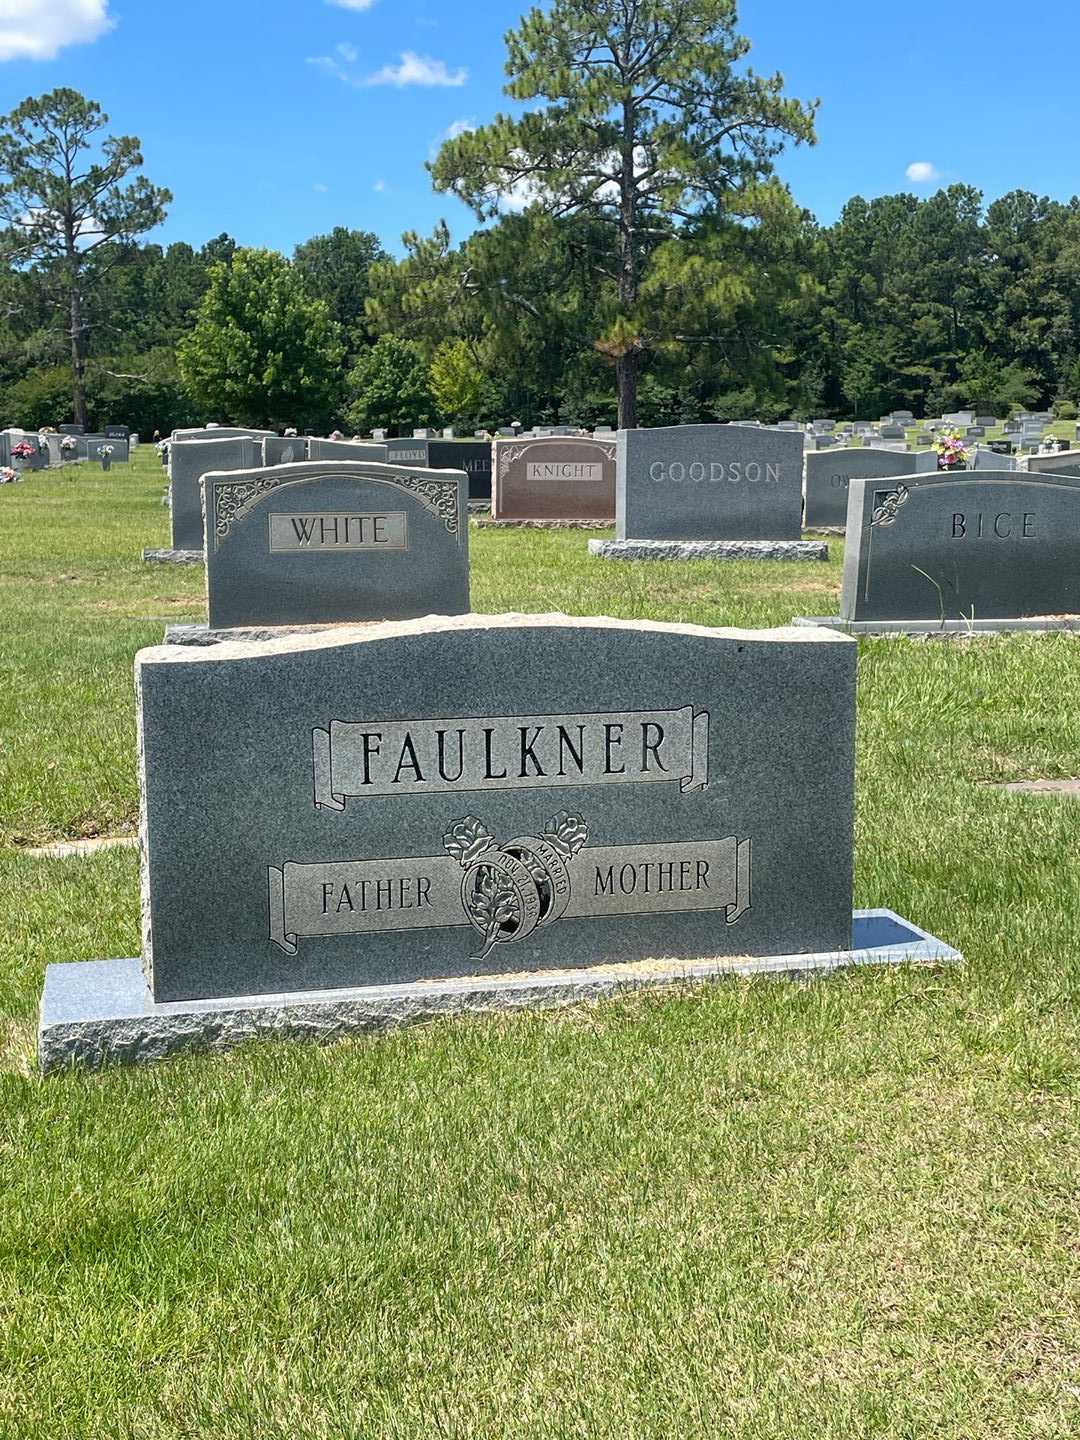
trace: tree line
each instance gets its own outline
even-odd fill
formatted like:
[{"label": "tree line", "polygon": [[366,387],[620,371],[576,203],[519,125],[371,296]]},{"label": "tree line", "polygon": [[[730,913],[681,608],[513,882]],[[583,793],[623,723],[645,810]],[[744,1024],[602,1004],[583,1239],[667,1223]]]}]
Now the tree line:
[{"label": "tree line", "polygon": [[555,0],[507,35],[507,93],[518,109],[447,143],[429,167],[435,189],[461,197],[486,224],[456,245],[447,228],[403,237],[404,255],[391,257],[373,233],[340,227],[304,242],[291,256],[240,247],[224,234],[200,247],[147,243],[172,197],[142,176],[138,139],[110,136],[100,107],[68,88],[26,102],[0,123],[0,421],[28,425],[123,420],[142,433],[208,420],[362,430],[444,422],[468,429],[509,423],[670,424],[733,419],[875,418],[897,407],[928,416],[972,403],[1002,413],[1020,406],[1071,406],[1080,392],[1080,199],[1062,203],[1017,190],[990,203],[972,187],[954,184],[925,199],[909,194],[850,199],[836,223],[821,226],[777,179],[773,163],[786,144],[813,143],[816,105],[786,97],[781,76],[759,77],[749,67],[732,0]]}]

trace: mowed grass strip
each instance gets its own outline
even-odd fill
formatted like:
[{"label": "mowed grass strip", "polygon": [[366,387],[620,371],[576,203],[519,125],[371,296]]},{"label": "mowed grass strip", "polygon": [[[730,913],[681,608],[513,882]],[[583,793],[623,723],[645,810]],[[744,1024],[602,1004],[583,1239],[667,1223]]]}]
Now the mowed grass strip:
[{"label": "mowed grass strip", "polygon": [[[846,975],[809,985],[733,982],[542,1015],[449,1022],[329,1047],[269,1044],[147,1069],[39,1079],[33,1071],[33,1021],[46,963],[138,952],[138,859],[128,851],[65,862],[29,858],[23,842],[131,826],[137,813],[131,657],[162,634],[159,616],[202,615],[202,572],[142,566],[141,548],[166,541],[161,469],[147,450],[132,469],[33,479],[0,490],[0,1291],[0,1435],[24,1437],[486,1437],[946,1437],[951,1440],[1073,1436],[1080,1427],[1080,1130],[1077,1108],[1080,805],[1060,798],[1005,795],[992,782],[1080,774],[1080,648],[1066,636],[863,643],[859,699],[858,904],[889,904],[965,949],[964,968]],[[473,531],[473,606],[765,626],[832,609],[839,586],[839,545],[828,565],[615,564],[588,559],[584,534]]]}]

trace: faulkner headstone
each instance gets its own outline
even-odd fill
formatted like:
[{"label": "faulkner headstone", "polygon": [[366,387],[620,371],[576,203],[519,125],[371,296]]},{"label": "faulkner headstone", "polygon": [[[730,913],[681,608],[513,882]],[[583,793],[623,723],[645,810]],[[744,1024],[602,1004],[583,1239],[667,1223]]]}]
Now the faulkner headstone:
[{"label": "faulkner headstone", "polygon": [[[207,521],[207,583],[210,637],[237,627],[309,626],[467,612],[469,605],[467,481],[462,472],[430,471],[418,476],[414,470],[374,463],[324,461],[203,477]],[[177,638],[206,639],[181,631]]]},{"label": "faulkner headstone", "polygon": [[804,524],[807,529],[836,528],[846,526],[848,487],[852,479],[879,478],[933,472],[937,467],[936,451],[896,453],[868,448],[838,450],[830,454],[810,454],[806,458],[805,501]]},{"label": "faulkner headstone", "polygon": [[1002,471],[975,471],[958,475],[942,474],[891,482],[851,481],[840,618],[826,622],[819,618],[800,623],[840,625],[856,633],[1080,628],[1080,477],[1028,475]]},{"label": "faulkner headstone", "polygon": [[497,520],[511,520],[611,522],[615,514],[615,442],[576,435],[557,435],[536,438],[524,436],[495,441],[494,449],[492,516]]},{"label": "faulkner headstone", "polygon": [[42,1068],[153,1058],[184,1047],[224,1048],[258,1034],[331,1036],[462,1011],[565,1003],[631,986],[730,973],[797,973],[855,963],[958,959],[956,953],[888,911],[851,913],[855,644],[826,631],[716,631],[690,626],[549,616],[464,616],[343,629],[253,645],[146,649],[136,659],[141,785],[143,959],[55,965],[47,969],[38,1041]]}]

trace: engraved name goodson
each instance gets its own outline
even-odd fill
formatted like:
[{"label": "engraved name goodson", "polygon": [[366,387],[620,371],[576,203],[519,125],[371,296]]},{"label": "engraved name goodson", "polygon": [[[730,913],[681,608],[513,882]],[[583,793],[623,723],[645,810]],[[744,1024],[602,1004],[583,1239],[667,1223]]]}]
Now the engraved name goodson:
[{"label": "engraved name goodson", "polygon": [[323,552],[373,550],[407,550],[407,518],[404,512],[381,513],[332,512],[295,513],[272,513],[268,516],[270,549],[271,553]]},{"label": "engraved name goodson", "polygon": [[649,467],[650,478],[655,482],[732,483],[774,483],[780,481],[782,466],[776,463],[742,462],[671,462],[655,461]]},{"label": "engraved name goodson", "polygon": [[481,717],[426,720],[355,722],[331,721],[327,728],[313,730],[314,798],[316,807],[342,811],[350,798],[444,791],[631,783],[677,782],[687,794],[708,787],[709,715],[688,706],[675,710],[517,717]]}]

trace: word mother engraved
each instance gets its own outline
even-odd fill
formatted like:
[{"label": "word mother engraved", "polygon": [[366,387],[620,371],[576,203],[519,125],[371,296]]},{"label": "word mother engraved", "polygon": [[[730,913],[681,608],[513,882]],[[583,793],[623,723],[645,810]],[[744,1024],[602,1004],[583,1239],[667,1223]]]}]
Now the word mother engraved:
[{"label": "word mother engraved", "polygon": [[271,553],[294,553],[311,551],[328,553],[380,549],[408,550],[407,519],[404,512],[384,513],[317,512],[299,513],[273,513],[269,515],[269,540]]},{"label": "word mother engraved", "polygon": [[522,836],[500,844],[478,817],[467,815],[452,823],[443,837],[444,856],[284,865],[268,869],[270,940],[287,955],[296,954],[300,938],[400,930],[469,926],[479,935],[482,948],[475,960],[483,960],[496,945],[520,940],[564,917],[582,919],[678,911],[723,911],[727,925],[733,925],[751,909],[752,841],[730,837],[717,841],[587,848],[588,828],[583,816],[560,810],[538,835]]},{"label": "word mother engraved", "polygon": [[327,728],[313,730],[314,807],[342,811],[349,799],[439,791],[593,785],[608,783],[678,783],[685,794],[702,791],[708,787],[709,714],[687,706],[675,710],[542,716],[363,722],[331,721]]}]

